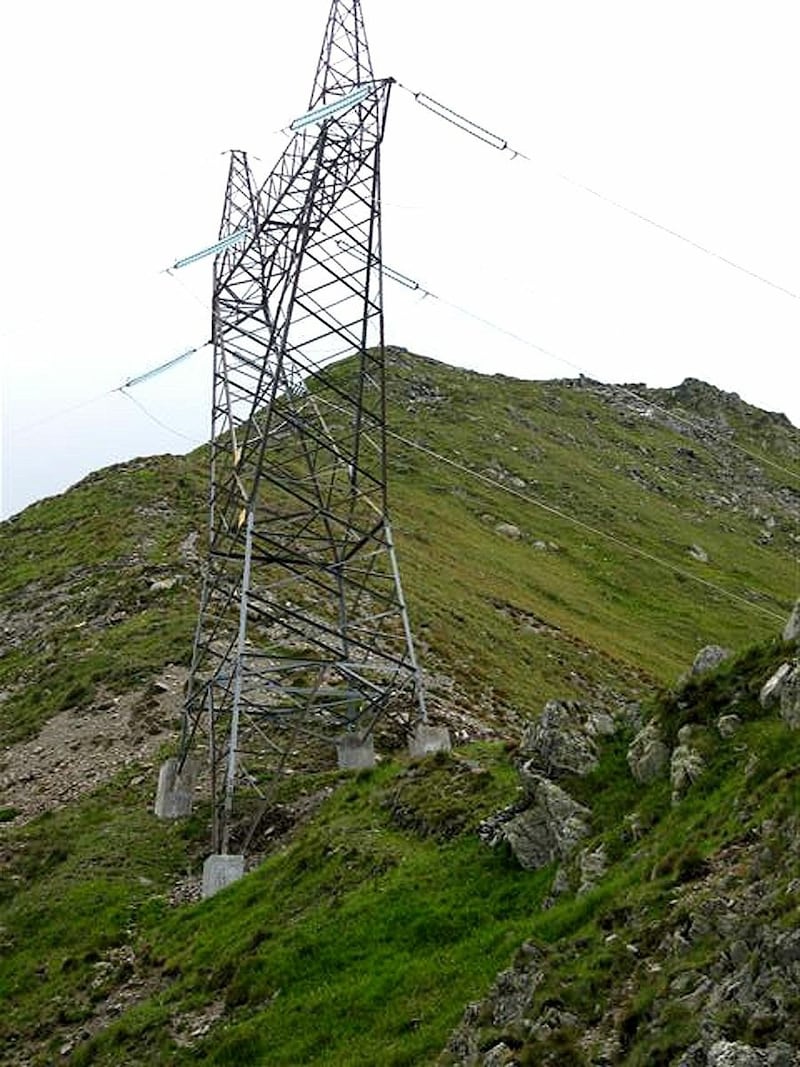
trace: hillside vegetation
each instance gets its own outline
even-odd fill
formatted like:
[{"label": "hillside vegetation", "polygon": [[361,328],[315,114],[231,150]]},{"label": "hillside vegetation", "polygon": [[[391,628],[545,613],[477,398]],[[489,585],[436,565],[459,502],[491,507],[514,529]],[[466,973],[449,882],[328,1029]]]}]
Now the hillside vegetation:
[{"label": "hillside vegetation", "polygon": [[[798,651],[778,637],[799,590],[800,498],[798,432],[786,421],[691,379],[675,390],[617,389],[587,380],[535,383],[477,376],[393,348],[390,352],[390,501],[404,584],[436,721],[447,721],[456,742],[453,755],[411,764],[401,750],[384,752],[376,770],[351,776],[332,769],[287,778],[268,813],[248,877],[208,902],[197,901],[197,875],[208,846],[208,806],[175,825],[151,816],[156,766],[173,744],[195,620],[204,537],[205,453],[146,459],[108,469],[0,525],[0,703],[1,867],[0,910],[0,1059],[11,1064],[358,1064],[709,1063],[713,1044],[746,1045],[789,1065],[800,1045],[794,940],[800,874],[797,828],[799,732],[758,696],[767,680]],[[602,714],[613,722],[592,766],[560,777],[558,787],[591,813],[578,852],[527,870],[507,841],[486,844],[497,811],[526,809],[528,736],[546,701]],[[667,753],[688,747],[703,764],[675,801],[668,771],[644,783],[630,773],[629,748],[646,723],[657,723]],[[697,649],[712,642],[735,651],[716,671],[688,676]],[[718,722],[733,714],[736,731],[722,737]],[[730,979],[738,994],[715,997]]]}]

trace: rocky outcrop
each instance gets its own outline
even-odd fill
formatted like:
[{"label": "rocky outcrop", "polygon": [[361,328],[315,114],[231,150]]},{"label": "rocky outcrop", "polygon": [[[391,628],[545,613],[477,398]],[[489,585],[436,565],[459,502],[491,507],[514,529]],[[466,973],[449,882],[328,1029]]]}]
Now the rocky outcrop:
[{"label": "rocky outcrop", "polygon": [[581,895],[588,892],[596,886],[605,875],[608,868],[608,859],[605,847],[601,844],[593,849],[582,849],[579,855],[578,864],[580,875],[580,880],[577,892]]},{"label": "rocky outcrop", "polygon": [[[677,1067],[797,1067],[800,1062],[800,1021],[795,1010],[797,990],[800,986],[800,932],[793,923],[792,899],[800,892],[800,876],[787,883],[771,876],[778,854],[785,872],[800,871],[799,824],[796,816],[782,823],[766,822],[743,843],[725,846],[703,867],[700,876],[674,886],[670,909],[659,915],[632,913],[621,930],[609,933],[604,940],[619,977],[609,980],[604,1010],[599,1015],[589,999],[585,1014],[549,995],[554,970],[572,974],[569,958],[578,962],[584,951],[582,940],[552,948],[524,945],[513,968],[502,972],[484,1000],[469,1007],[439,1062],[454,1067],[487,1067],[502,1048],[515,1050],[503,1063],[608,1065],[628,1062],[626,1051],[638,1024],[650,1035],[669,1032],[678,1011],[695,1021],[695,1035],[668,1060]],[[637,1023],[636,997],[643,988],[656,990],[644,1019]],[[744,1030],[762,1035],[755,1046],[744,1037]]]},{"label": "rocky outcrop", "polygon": [[796,1061],[790,1047],[783,1042],[764,1049],[757,1048],[737,1042],[722,1040],[715,1043],[709,1050],[705,1063],[709,1067],[791,1067]]},{"label": "rocky outcrop", "polygon": [[762,707],[768,709],[774,705],[779,705],[781,692],[784,683],[787,677],[792,672],[792,664],[788,662],[784,662],[767,681],[760,691],[759,700]]},{"label": "rocky outcrop", "polygon": [[[520,745],[520,755],[525,759],[520,768],[523,791],[523,799],[482,821],[478,831],[480,838],[492,847],[506,844],[524,869],[536,870],[554,861],[563,861],[573,854],[577,846],[588,834],[591,814],[588,808],[576,802],[558,782],[573,776],[585,776],[598,766],[600,739],[615,734],[617,726],[613,717],[604,711],[575,701],[550,700],[545,706],[539,718],[525,728]],[[588,871],[580,876],[583,883],[591,876]],[[594,879],[600,876],[599,870],[594,870]]]},{"label": "rocky outcrop", "polygon": [[506,1029],[520,1023],[530,1009],[535,994],[544,976],[543,955],[535,946],[525,943],[520,950],[520,959],[516,966],[499,973],[484,1001],[470,1004],[465,1011],[460,1024],[451,1036],[443,1062],[460,1064],[466,1067],[486,1067],[504,1050],[510,1051],[502,1040],[497,1040],[486,1049],[482,1049],[481,1033],[484,1026]]},{"label": "rocky outcrop", "polygon": [[511,540],[519,540],[522,536],[522,532],[519,527],[514,524],[504,522],[496,525],[495,528],[495,532]]},{"label": "rocky outcrop", "polygon": [[616,729],[614,719],[605,712],[589,708],[578,701],[547,701],[539,719],[525,728],[520,747],[521,754],[528,758],[528,766],[553,779],[558,779],[575,774],[582,776],[596,768],[598,760],[598,739],[613,735]]},{"label": "rocky outcrop", "polygon": [[632,774],[636,781],[644,785],[649,784],[666,773],[670,756],[669,749],[664,741],[661,726],[657,721],[651,720],[635,737],[627,752],[627,760]]},{"label": "rocky outcrop", "polygon": [[[617,901],[595,915],[611,977],[602,1011],[588,995],[582,1008],[575,997],[560,997],[587,951],[583,927],[572,941],[562,938],[553,948],[532,949],[501,975],[483,1002],[471,1005],[439,1062],[456,1067],[511,1067],[524,1062],[544,1065],[625,1063],[633,1046],[659,1048],[659,1039],[673,1040],[675,1018],[690,1020],[683,1047],[673,1045],[668,1062],[675,1067],[800,1067],[800,1026],[796,991],[800,986],[800,934],[794,917],[800,890],[800,821],[791,804],[774,808],[776,818],[760,818],[708,856],[699,838],[672,845],[653,866],[651,879],[668,878],[665,909],[650,910]],[[589,842],[590,812],[564,792],[569,778],[592,772],[601,751],[587,710],[573,703],[552,701],[523,737],[525,800],[483,824],[482,833],[493,845],[505,841],[528,870],[560,860],[545,907],[558,907],[565,894],[590,892],[606,875],[610,857],[599,839]],[[644,787],[669,774],[674,806],[715,763],[715,752],[729,743],[742,730],[760,684],[760,706],[793,728],[800,728],[800,663],[793,659],[774,671],[766,684],[755,672],[745,680],[733,665],[728,702],[709,706],[707,687],[687,685],[637,733],[626,755],[632,775]],[[634,810],[625,819],[634,862],[646,850],[650,827]],[[743,823],[752,819],[750,790],[746,782],[734,802]],[[684,721],[671,745],[670,714],[675,711]],[[636,999],[644,988],[654,991],[643,1014]],[[697,694],[696,720],[684,720]],[[703,658],[718,663],[724,658],[717,652]]]},{"label": "rocky outcrop", "polygon": [[587,808],[573,800],[564,790],[547,778],[529,769],[523,768],[522,774],[525,787],[525,799],[484,820],[478,830],[479,837],[491,847],[507,844],[522,867],[527,870],[536,870],[554,861],[568,858],[588,833],[591,813]]},{"label": "rocky outcrop", "polygon": [[699,751],[692,743],[697,728],[686,724],[678,733],[679,744],[672,752],[670,764],[670,780],[672,788],[672,804],[677,804],[683,797],[690,787],[704,772],[706,768],[705,760]]},{"label": "rocky outcrop", "polygon": [[800,729],[800,660],[782,663],[760,690],[759,699],[762,707],[766,709],[777,707],[781,717],[791,730]]}]

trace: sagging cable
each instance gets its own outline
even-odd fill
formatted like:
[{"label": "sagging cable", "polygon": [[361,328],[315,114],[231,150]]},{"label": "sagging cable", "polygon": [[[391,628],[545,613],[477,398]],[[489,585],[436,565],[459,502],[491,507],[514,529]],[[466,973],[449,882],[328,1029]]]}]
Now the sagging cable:
[{"label": "sagging cable", "polygon": [[[589,194],[610,206],[684,243],[698,251],[796,300],[800,300],[800,292],[784,286],[761,274],[696,241],[692,238],[559,171],[552,171],[558,179]],[[500,151],[512,152],[512,160],[518,157],[531,163],[531,157],[513,148],[503,139],[421,92],[414,92],[398,82],[398,86],[411,94],[416,102],[464,132]]]}]

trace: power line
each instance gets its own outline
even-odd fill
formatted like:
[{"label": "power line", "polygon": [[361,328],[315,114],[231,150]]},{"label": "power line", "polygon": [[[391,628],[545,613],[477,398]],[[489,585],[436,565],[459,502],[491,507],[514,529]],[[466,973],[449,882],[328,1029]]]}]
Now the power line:
[{"label": "power line", "polygon": [[52,421],[87,407],[113,394],[114,389],[106,391],[67,407],[63,408],[51,413],[36,421],[25,425],[15,430],[15,434],[22,434],[27,433],[44,425]]},{"label": "power line", "polygon": [[[420,292],[424,297],[428,297],[521,344],[541,353],[587,377],[594,377],[586,368],[464,306],[442,296],[401,272],[384,268],[384,273],[409,290]],[[659,411],[699,433],[708,431],[708,427],[703,427],[686,417],[648,398],[643,397],[628,386],[622,384],[602,382],[602,379],[596,379],[613,390],[631,397],[647,407]],[[785,466],[732,440],[725,440],[722,444],[739,452],[796,480],[800,479],[800,473]]]},{"label": "power line", "polygon": [[[554,170],[555,176],[566,183],[586,192],[607,204],[654,228],[675,238],[695,249],[796,300],[800,300],[800,293],[790,289],[698,242],[675,229],[665,225],[637,210],[622,203],[560,171]],[[410,94],[416,102],[437,116],[472,137],[500,151],[510,152],[513,159],[519,158],[532,163],[532,158],[520,151],[512,148],[505,139],[485,129],[466,117],[421,92],[415,92],[398,82],[398,86]]]},{"label": "power line", "polygon": [[[387,435],[400,443],[495,489],[506,493],[526,503],[545,511],[578,528],[668,570],[686,580],[694,582],[714,591],[727,598],[780,622],[784,622],[784,616],[751,601],[746,597],[724,588],[652,553],[571,515],[547,502],[497,480],[412,439],[387,428]],[[348,414],[344,409],[326,399],[326,405],[341,414]]]},{"label": "power line", "polygon": [[201,446],[203,442],[182,432],[168,425],[152,413],[123,386],[113,392],[118,392],[124,397],[131,401],[147,418],[162,429],[189,442],[195,446]]},{"label": "power line", "polygon": [[[127,379],[122,385],[105,391],[71,406],[59,409],[36,421],[19,428],[15,433],[26,433],[56,419],[60,418],[89,406],[118,392],[125,394],[135,403],[154,421],[159,421],[147,411],[130,394],[126,394],[125,390],[143,383],[171,369],[209,345],[211,341],[206,341],[201,344],[194,346],[141,374]],[[181,436],[186,436],[162,423],[158,423],[164,428]],[[193,438],[187,438],[197,444],[202,443]]]},{"label": "power line", "polygon": [[649,561],[669,570],[685,579],[690,580],[709,588],[726,597],[779,621],[783,621],[784,617],[769,609],[753,603],[746,598],[680,567],[618,537],[572,516],[553,505],[489,477],[410,439],[389,430],[389,435],[402,443],[419,451],[438,461],[497,489],[516,497],[524,502],[540,508],[585,531],[612,543]]}]

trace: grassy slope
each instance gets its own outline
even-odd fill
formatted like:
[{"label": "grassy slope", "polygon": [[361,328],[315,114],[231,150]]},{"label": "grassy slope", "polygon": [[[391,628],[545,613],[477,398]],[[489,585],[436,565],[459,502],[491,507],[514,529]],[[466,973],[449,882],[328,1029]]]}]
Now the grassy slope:
[{"label": "grassy slope", "polygon": [[[478,819],[515,795],[504,751],[488,743],[414,769],[394,760],[356,778],[327,777],[337,787],[303,832],[243,881],[209,902],[171,910],[166,902],[170,878],[202,847],[202,814],[186,825],[155,824],[147,815],[147,793],[121,780],[69,811],[39,821],[15,837],[8,865],[12,894],[3,903],[3,925],[9,959],[2,991],[7,1007],[0,1031],[12,1050],[19,1039],[39,1046],[28,1062],[44,1064],[102,1018],[104,1029],[78,1045],[68,1061],[75,1064],[155,1063],[392,1065],[433,1063],[467,1001],[477,998],[523,940],[533,941],[548,959],[547,979],[536,997],[596,1019],[634,970],[635,960],[607,941],[609,931],[659,941],[668,928],[675,891],[699,865],[771,818],[776,825],[798,809],[797,774],[800,739],[757,707],[758,686],[789,650],[772,641],[658,707],[672,733],[684,718],[711,723],[735,701],[745,728],[712,756],[709,772],[678,809],[670,808],[667,782],[641,791],[624,770],[625,739],[609,747],[601,766],[581,787],[594,806],[594,845],[603,841],[614,863],[597,889],[580,899],[567,895],[545,913],[539,910],[553,872],[525,873],[505,856],[487,851],[471,833]],[[673,1029],[647,1027],[648,1010],[679,973],[699,966],[694,955],[674,959],[667,970],[636,986],[623,1010],[633,1017],[630,1063],[645,1063],[695,1036],[697,1020],[681,1018]],[[211,1004],[216,1023],[189,1047],[180,1045],[181,1019],[201,1018]],[[117,1018],[107,1005],[133,977],[139,985],[141,1001]],[[635,807],[646,831],[634,841],[619,817]],[[758,772],[748,778],[742,748],[758,753]],[[799,872],[787,862],[779,876],[787,884]],[[785,894],[783,918],[790,922],[792,898]],[[12,893],[21,878],[27,892]]]},{"label": "grassy slope", "polygon": [[[9,1006],[0,1031],[9,1048],[38,1048],[31,1062],[51,1063],[60,1047],[76,1043],[71,1062],[125,1062],[425,1063],[442,1045],[466,1001],[479,995],[524,936],[553,941],[578,935],[609,894],[537,915],[550,876],[523,874],[504,858],[485,852],[469,832],[478,816],[512,798],[515,786],[503,748],[489,746],[464,752],[484,767],[481,774],[448,765],[445,778],[410,784],[402,764],[387,763],[371,776],[342,784],[304,832],[231,892],[203,905],[171,910],[167,890],[186,867],[196,869],[207,842],[203,812],[183,827],[158,825],[149,815],[151,784],[135,766],[101,792],[5,836],[0,931],[6,957],[0,993]],[[778,626],[561,519],[394,444],[392,489],[396,531],[412,616],[429,664],[455,678],[462,701],[503,733],[513,733],[548,697],[606,695],[670,682],[701,644],[713,639],[739,648],[773,633]],[[2,614],[14,635],[0,661],[0,724],[5,741],[28,735],[59,709],[88,703],[99,685],[123,691],[170,661],[187,659],[194,617],[196,563],[180,561],[179,545],[190,531],[202,529],[202,458],[147,460],[92,477],[67,495],[36,506],[0,528]],[[406,357],[398,361],[392,424],[400,432],[479,470],[525,480],[525,492],[742,595],[785,615],[796,588],[796,566],[786,539],[764,549],[748,514],[710,509],[698,496],[698,471],[678,469],[674,453],[683,440],[667,430],[613,417],[599,398],[559,387],[492,380]],[[392,796],[416,791],[411,808],[426,811],[451,797],[438,838],[397,823]],[[608,820],[597,832],[619,834],[615,819],[632,801],[631,784],[615,763],[601,783]],[[179,1022],[212,1001],[226,1015],[194,1049],[183,1047]],[[667,855],[688,829],[674,813],[652,848]],[[636,879],[630,865],[603,885],[628,894]],[[114,997],[130,986],[144,999],[129,1011],[113,1006]],[[152,581],[176,574],[185,580],[166,594],[151,594]],[[517,523],[525,538],[512,542],[494,531],[498,521]],[[689,560],[686,547],[698,541],[709,552],[709,565]],[[722,797],[710,789],[705,818],[711,821]],[[673,482],[662,493],[641,482]],[[772,747],[776,775],[783,755]],[[706,454],[702,477],[714,472]],[[542,551],[534,540],[558,545]]]}]

